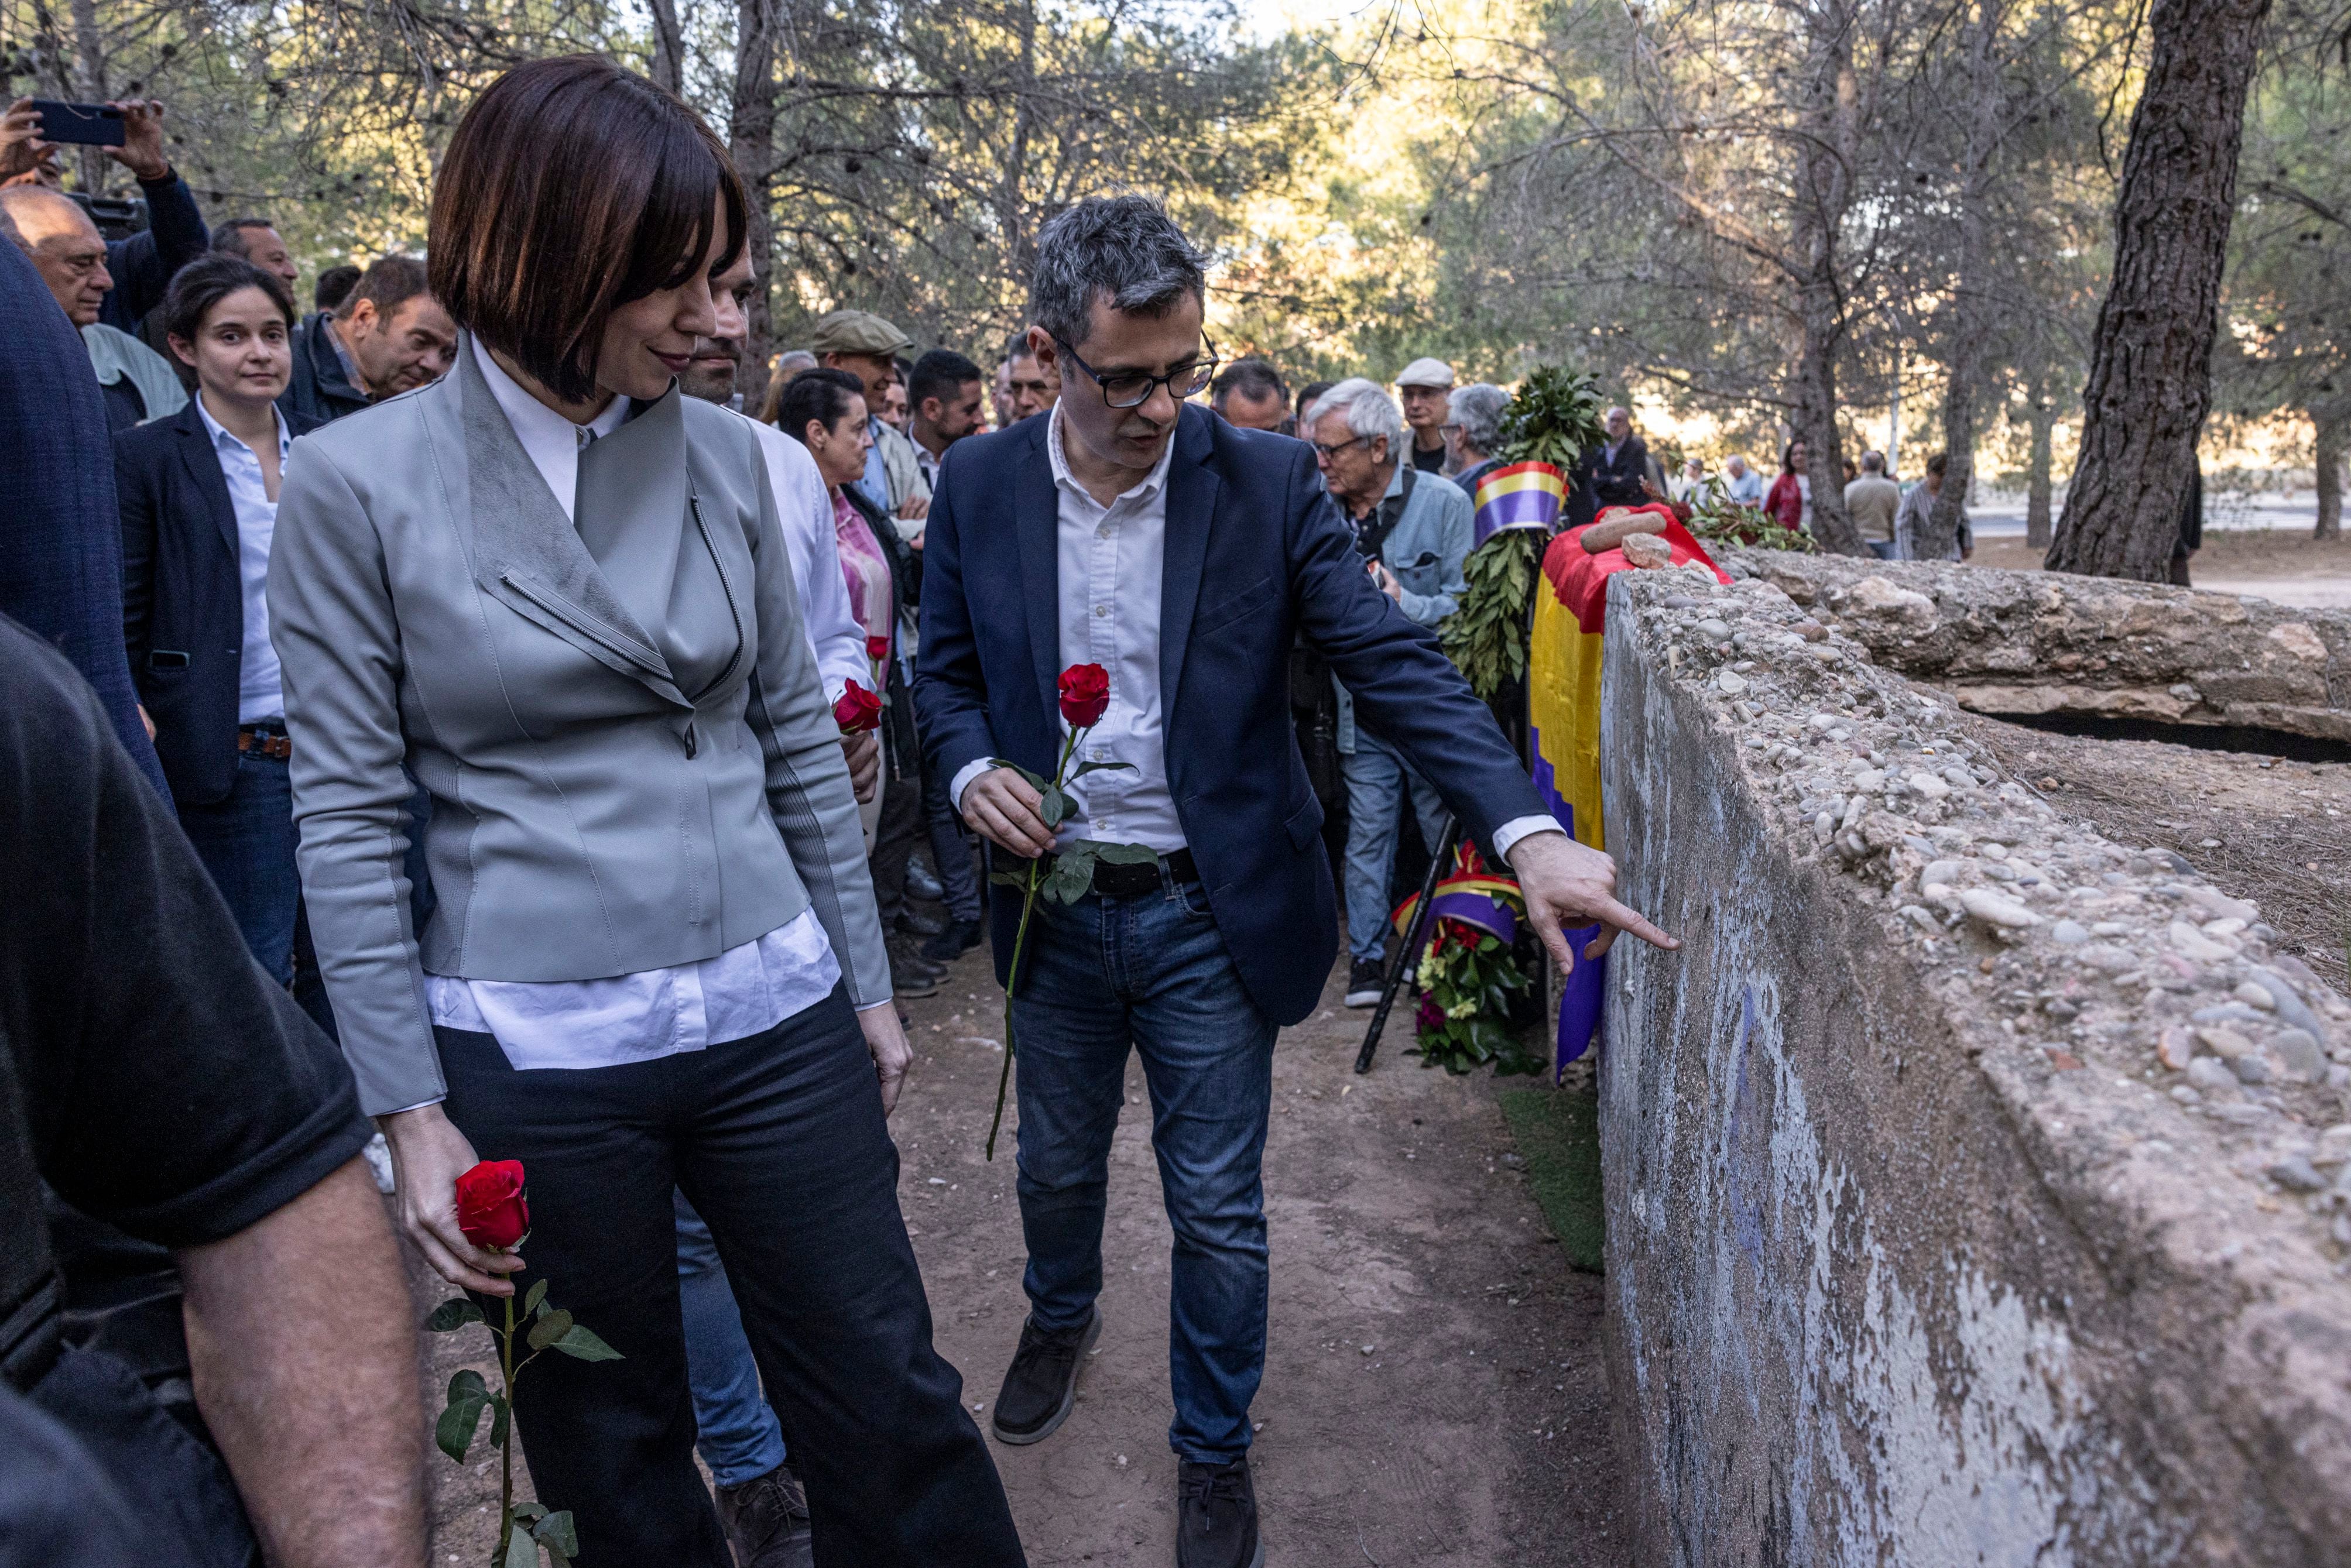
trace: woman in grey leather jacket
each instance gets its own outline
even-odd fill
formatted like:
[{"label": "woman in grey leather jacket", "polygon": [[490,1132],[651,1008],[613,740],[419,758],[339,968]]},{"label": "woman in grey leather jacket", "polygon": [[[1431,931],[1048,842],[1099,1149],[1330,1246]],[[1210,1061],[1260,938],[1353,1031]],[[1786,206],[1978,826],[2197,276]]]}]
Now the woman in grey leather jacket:
[{"label": "woman in grey leather jacket", "polygon": [[[697,1472],[677,1293],[672,1187],[684,1191],[716,1239],[768,1392],[803,1460],[817,1541],[832,1562],[994,1565],[1022,1561],[998,1479],[942,1358],[895,1196],[896,1156],[883,1124],[911,1055],[895,1015],[851,784],[797,607],[778,510],[749,426],[679,392],[674,379],[716,322],[709,286],[745,244],[746,199],[723,147],[678,100],[604,59],[534,61],[497,79],[465,113],[444,156],[431,215],[431,281],[466,337],[444,381],[345,418],[292,449],[268,583],[273,636],[283,666],[301,867],[315,939],[362,1102],[390,1138],[404,1228],[441,1274],[485,1297],[509,1294],[518,1268],[622,1353],[619,1362],[543,1358],[516,1416],[540,1500],[575,1514],[583,1564],[727,1563],[729,1552]],[[525,1163],[533,1229],[517,1256],[475,1248],[457,1228],[453,1183],[478,1157]],[[438,904],[423,931],[412,930],[403,866],[409,772],[434,796],[424,848]]]}]

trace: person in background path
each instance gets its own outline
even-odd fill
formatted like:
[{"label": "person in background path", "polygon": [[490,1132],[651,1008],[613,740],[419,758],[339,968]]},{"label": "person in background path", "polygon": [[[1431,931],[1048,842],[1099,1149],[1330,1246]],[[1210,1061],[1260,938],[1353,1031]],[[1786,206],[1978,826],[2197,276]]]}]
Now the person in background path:
[{"label": "person in background path", "polygon": [[865,498],[885,516],[897,521],[899,535],[911,542],[919,538],[931,497],[910,439],[880,417],[889,389],[897,382],[897,356],[914,345],[894,325],[870,312],[842,309],[821,318],[815,326],[810,343],[820,365],[856,375],[863,388],[872,439],[866,455],[867,467],[858,485]]},{"label": "person in background path", "polygon": [[346,264],[326,268],[313,286],[313,314],[329,314],[341,307],[356,287],[363,275],[361,268]]},{"label": "person in background path", "polygon": [[884,426],[902,434],[905,434],[905,428],[908,412],[908,401],[904,382],[909,363],[901,358],[899,372],[883,392],[882,404],[877,416]]},{"label": "person in background path", "polygon": [[369,267],[340,308],[306,319],[293,343],[294,371],[280,407],[318,423],[329,423],[381,401],[438,380],[449,371],[455,352],[456,328],[444,307],[431,294],[424,263],[412,256],[385,256]]},{"label": "person in background path", "polygon": [[1011,419],[1015,423],[1052,409],[1061,394],[1062,383],[1058,363],[1040,360],[1025,334],[1015,338],[1007,350],[1007,362],[1010,370],[1008,387],[1011,397]]},{"label": "person in background path", "polygon": [[1276,367],[1259,357],[1239,359],[1223,369],[1213,381],[1210,392],[1210,408],[1236,427],[1287,434],[1290,394]]},{"label": "person in background path", "polygon": [[900,998],[915,998],[935,993],[943,970],[904,942],[896,928],[906,911],[907,864],[924,829],[920,751],[897,643],[919,598],[921,559],[856,482],[868,469],[872,427],[860,378],[846,370],[826,367],[794,377],[778,398],[778,428],[805,445],[830,489],[836,543],[851,606],[870,645],[883,647],[884,711],[879,735],[883,756],[882,797],[866,830],[877,914],[887,935],[893,989]]},{"label": "person in background path", "polygon": [[1479,484],[1495,469],[1504,465],[1493,453],[1499,443],[1499,423],[1510,402],[1510,393],[1490,383],[1470,383],[1449,393],[1447,420],[1443,431],[1451,449],[1450,463],[1454,482],[1474,499]]},{"label": "person in background path", "polygon": [[89,362],[102,390],[110,429],[120,430],[176,413],[186,404],[187,392],[170,365],[143,341],[101,320],[106,302],[112,297],[113,278],[107,266],[108,247],[84,208],[68,197],[37,184],[0,188],[0,213],[16,245],[34,263],[57,304],[81,336]]},{"label": "person in background path", "polygon": [[1726,459],[1723,488],[1726,497],[1738,505],[1759,507],[1762,505],[1764,491],[1761,476],[1754,471],[1743,454],[1734,453]]},{"label": "person in background path", "polygon": [[1780,474],[1771,486],[1762,508],[1784,528],[1795,532],[1809,532],[1813,511],[1805,442],[1800,437],[1790,442],[1783,450]]},{"label": "person in background path", "polygon": [[1605,410],[1604,440],[1584,454],[1579,475],[1580,482],[1571,498],[1571,516],[1562,519],[1563,527],[1590,522],[1601,508],[1616,506],[1638,507],[1647,503],[1642,481],[1649,477],[1650,461],[1646,444],[1633,430],[1629,410],[1620,405]]},{"label": "person in background path", "polygon": [[1694,507],[1703,505],[1721,488],[1719,482],[1707,473],[1703,459],[1692,455],[1685,460],[1679,472],[1667,483],[1667,492],[1671,501],[1682,507]]},{"label": "person in background path", "polygon": [[[361,1152],[371,1134],[336,1051],[252,964],[230,961],[239,933],[162,798],[140,781],[99,700],[71,665],[15,622],[0,624],[0,1385],[68,1433],[77,1461],[60,1479],[82,1493],[105,1492],[136,1532],[137,1562],[183,1568],[321,1568],[427,1561],[416,1322],[398,1250]],[[93,1331],[79,1235],[94,1224],[160,1251],[172,1273],[172,1376],[151,1382],[131,1346]],[[26,1547],[22,1519],[0,1513],[0,1558]],[[11,1479],[30,1456],[13,1444],[0,1449]],[[69,1548],[45,1553],[43,1566],[84,1561]]]},{"label": "person in background path", "polygon": [[[1073,903],[1038,904],[1012,1004],[1019,1054],[1018,1179],[1030,1315],[989,1416],[999,1442],[1045,1440],[1069,1415],[1087,1351],[1099,1337],[1110,1157],[1132,1054],[1141,1054],[1164,1203],[1175,1235],[1165,1334],[1174,1410],[1178,1568],[1246,1568],[1263,1560],[1249,1451],[1265,1354],[1270,1273],[1262,1176],[1277,1029],[1310,1014],[1330,980],[1337,921],[1315,806],[1289,743],[1286,654],[1301,630],[1356,694],[1369,719],[1439,784],[1481,844],[1499,839],[1520,881],[1532,926],[1564,961],[1563,925],[1602,919],[1669,941],[1609,896],[1614,863],[1561,833],[1493,722],[1427,634],[1379,590],[1298,441],[1236,428],[1188,402],[1212,380],[1216,361],[1202,335],[1206,259],[1151,200],[1087,197],[1040,232],[1030,307],[1032,349],[1067,369],[1054,415],[958,446],[947,462],[928,548],[918,698],[924,729],[952,771],[961,811],[1014,865],[1081,837],[1149,849],[1148,862],[1097,866]],[[1011,766],[1051,769],[1064,742],[1054,672],[1084,663],[1108,671],[1108,706],[1086,737],[1086,759],[1127,763],[1079,781],[1080,813],[1052,831],[1038,816],[1039,795]],[[1021,901],[999,899],[994,917],[998,980],[1004,979]]]},{"label": "person in background path", "polygon": [[212,232],[211,250],[217,254],[226,254],[248,262],[282,281],[290,299],[299,274],[285,242],[269,219],[256,215],[226,221]]},{"label": "person in background path", "polygon": [[1886,476],[1884,454],[1872,450],[1861,455],[1859,476],[1846,485],[1844,494],[1845,507],[1861,537],[1875,556],[1880,559],[1901,559],[1896,539],[1896,517],[1904,498],[1900,486]]},{"label": "person in background path", "polygon": [[[778,1417],[762,1391],[756,1358],[728,1279],[707,1226],[681,1191],[675,1197],[681,1303],[698,1454],[712,1474],[721,1522],[740,1568],[803,1568],[811,1562],[812,1531],[803,1484],[796,1474]],[[862,628],[852,611],[834,534],[832,497],[807,447],[771,425],[747,420],[757,436],[780,517],[806,630],[829,703],[838,699],[852,678],[868,688],[873,684]],[[732,409],[740,402],[736,382],[748,332],[747,298],[755,284],[748,248],[712,282],[716,316],[714,332],[698,340],[692,362],[678,381],[685,395]],[[882,751],[877,735],[870,731],[842,739],[858,800],[870,801],[878,790]]]},{"label": "person in background path", "polygon": [[1314,406],[1319,398],[1337,383],[1328,381],[1313,381],[1303,385],[1297,393],[1295,413],[1290,432],[1301,439],[1311,440]]},{"label": "person in background path", "polygon": [[[1374,382],[1359,378],[1337,383],[1317,401],[1311,438],[1325,487],[1351,525],[1372,580],[1418,626],[1434,629],[1454,612],[1466,587],[1462,566],[1473,545],[1473,509],[1466,491],[1401,461],[1406,429],[1394,402]],[[1409,800],[1430,853],[1438,848],[1447,810],[1438,790],[1385,738],[1357,721],[1353,693],[1340,682],[1337,744],[1349,800],[1350,825],[1346,853],[1345,899],[1351,965],[1344,1005],[1368,1007],[1379,999],[1388,935],[1389,883],[1404,807]]]},{"label": "person in background path", "polygon": [[[933,963],[951,962],[985,940],[984,903],[967,831],[948,798],[947,783],[926,755],[924,788],[926,827],[946,918],[943,929],[927,936],[919,956]],[[948,448],[979,432],[984,384],[979,366],[952,350],[934,350],[923,355],[913,367],[908,392],[912,412],[909,429],[927,481],[935,489]]]},{"label": "person in background path", "polygon": [[175,417],[117,434],[113,450],[123,552],[123,628],[131,666],[184,830],[231,911],[256,963],[279,986],[291,986],[300,893],[279,664],[271,642],[266,592],[284,457],[293,439],[316,425],[276,408],[289,374],[294,307],[280,279],[233,256],[216,253],[192,263],[176,277],[164,307],[167,341],[199,381],[198,395]]},{"label": "person in background path", "polygon": [[[157,101],[131,99],[110,104],[123,113],[124,143],[102,151],[133,175],[148,208],[148,226],[141,232],[105,245],[105,267],[113,282],[97,319],[109,328],[130,335],[161,301],[175,271],[205,251],[210,237],[192,191],[172,167],[164,150],[163,105]],[[28,99],[16,100],[0,119],[0,186],[26,185],[62,192],[62,174],[56,159],[57,144],[40,140],[41,120]]]},{"label": "person in background path", "polygon": [[999,360],[990,392],[991,413],[991,428],[999,431],[1008,427],[1016,417],[1012,385],[1013,361],[1008,356]]},{"label": "person in background path", "polygon": [[1452,368],[1442,361],[1426,357],[1410,362],[1395,379],[1405,423],[1410,428],[1409,465],[1423,473],[1444,473],[1448,458],[1447,445],[1441,429],[1447,417],[1449,394],[1457,381]]},{"label": "person in background path", "polygon": [[[171,796],[134,692],[122,635],[121,538],[106,406],[87,351],[32,261],[16,242],[0,245],[0,429],[10,433],[9,459],[0,465],[0,615],[14,618],[69,661],[98,695],[118,738],[163,801]],[[5,206],[0,206],[0,240],[14,241]]]},{"label": "person in background path", "polygon": [[[1924,479],[1903,496],[1895,522],[1895,554],[1889,559],[1921,559],[1920,542],[1925,536],[1931,510],[1942,486],[1948,469],[1948,455],[1937,452],[1926,464]],[[1954,541],[1943,559],[1966,560],[1973,555],[1972,529],[1962,504]]]}]

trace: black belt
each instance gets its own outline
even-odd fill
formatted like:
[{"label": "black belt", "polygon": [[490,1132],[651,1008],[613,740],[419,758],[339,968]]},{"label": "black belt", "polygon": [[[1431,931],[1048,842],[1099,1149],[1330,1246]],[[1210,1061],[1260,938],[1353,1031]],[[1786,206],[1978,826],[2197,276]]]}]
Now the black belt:
[{"label": "black belt", "polygon": [[1115,864],[1096,861],[1090,890],[1096,896],[1123,898],[1143,896],[1161,891],[1161,867],[1176,883],[1195,883],[1200,879],[1189,849],[1181,848],[1161,855],[1156,862]]}]

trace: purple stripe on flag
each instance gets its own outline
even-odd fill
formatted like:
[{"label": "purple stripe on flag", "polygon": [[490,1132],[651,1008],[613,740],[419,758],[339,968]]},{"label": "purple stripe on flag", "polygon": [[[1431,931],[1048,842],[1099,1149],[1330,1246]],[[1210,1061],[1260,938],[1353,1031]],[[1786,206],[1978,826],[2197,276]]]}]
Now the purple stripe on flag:
[{"label": "purple stripe on flag", "polygon": [[1439,918],[1451,918],[1489,933],[1507,946],[1514,941],[1517,928],[1515,915],[1509,907],[1488,894],[1472,892],[1439,893],[1434,900],[1434,911]]},{"label": "purple stripe on flag", "polygon": [[1562,497],[1542,487],[1531,487],[1499,494],[1479,507],[1475,515],[1475,542],[1481,543],[1494,532],[1515,528],[1539,528],[1548,530],[1554,527],[1562,510]]}]

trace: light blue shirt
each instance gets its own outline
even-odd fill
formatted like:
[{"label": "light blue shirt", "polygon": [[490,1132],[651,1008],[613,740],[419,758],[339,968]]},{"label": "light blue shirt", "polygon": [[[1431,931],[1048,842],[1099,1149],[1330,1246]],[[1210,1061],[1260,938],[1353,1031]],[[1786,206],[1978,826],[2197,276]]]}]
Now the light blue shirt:
[{"label": "light blue shirt", "polygon": [[[258,454],[214,419],[200,394],[195,402],[222,471],[236,520],[243,620],[243,639],[237,716],[240,724],[283,718],[280,663],[270,639],[266,590],[277,503],[269,497]],[[280,473],[292,438],[283,416],[273,408]]]},{"label": "light blue shirt", "polygon": [[1761,507],[1764,494],[1762,475],[1750,465],[1746,472],[1735,477],[1725,475],[1722,481],[1725,492],[1730,500],[1741,506]]},{"label": "light blue shirt", "polygon": [[894,517],[895,511],[891,500],[885,462],[882,447],[882,421],[870,415],[868,428],[874,439],[866,455],[864,476],[857,483],[859,487],[884,517]]}]

